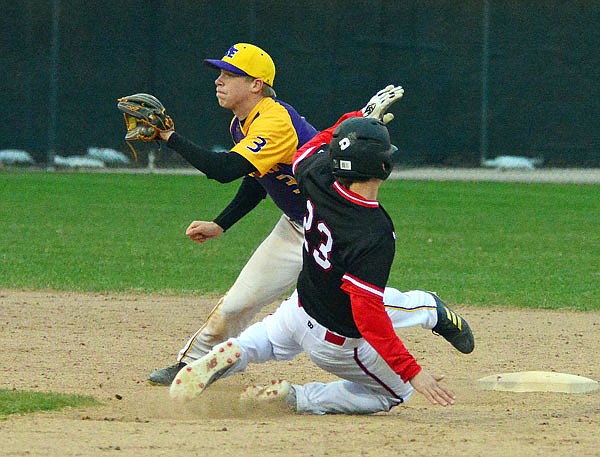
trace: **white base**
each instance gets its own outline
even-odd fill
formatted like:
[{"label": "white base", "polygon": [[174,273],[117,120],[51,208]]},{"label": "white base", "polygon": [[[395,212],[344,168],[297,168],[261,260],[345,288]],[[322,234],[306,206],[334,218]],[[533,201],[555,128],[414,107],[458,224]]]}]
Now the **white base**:
[{"label": "white base", "polygon": [[482,378],[477,381],[477,387],[483,390],[489,390],[519,392],[552,392],[575,393],[585,393],[594,391],[599,388],[599,383],[591,379],[575,375],[554,372],[536,371],[525,371],[527,372],[503,373]]}]

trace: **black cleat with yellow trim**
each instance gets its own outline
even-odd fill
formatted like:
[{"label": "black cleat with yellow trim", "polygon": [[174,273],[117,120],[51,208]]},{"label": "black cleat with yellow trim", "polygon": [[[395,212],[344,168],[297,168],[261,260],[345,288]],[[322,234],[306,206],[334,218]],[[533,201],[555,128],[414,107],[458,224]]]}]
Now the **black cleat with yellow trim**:
[{"label": "black cleat with yellow trim", "polygon": [[466,320],[441,301],[437,295],[430,292],[435,300],[437,308],[438,321],[431,331],[442,336],[449,342],[460,352],[466,354],[471,353],[474,349],[474,336]]}]

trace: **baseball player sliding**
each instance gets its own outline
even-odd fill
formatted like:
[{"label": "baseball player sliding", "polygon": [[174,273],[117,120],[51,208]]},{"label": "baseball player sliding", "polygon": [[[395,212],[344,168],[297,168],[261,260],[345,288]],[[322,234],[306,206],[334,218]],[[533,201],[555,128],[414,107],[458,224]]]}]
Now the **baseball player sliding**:
[{"label": "baseball player sliding", "polygon": [[[217,153],[197,145],[175,131],[173,122],[158,99],[147,94],[136,94],[119,100],[119,109],[124,112],[128,129],[126,140],[146,140],[161,139],[210,179],[227,182],[243,177],[238,191],[232,202],[212,221],[193,221],[185,232],[191,240],[200,243],[219,236],[231,227],[269,195],[283,213],[273,230],[252,255],[227,293],[219,299],[206,321],[179,352],[176,364],[155,371],[147,378],[151,383],[169,385],[181,368],[205,355],[216,345],[235,335],[247,326],[260,309],[287,294],[296,282],[302,263],[302,219],[305,209],[305,198],[301,194],[291,169],[293,156],[296,150],[318,132],[288,104],[275,98],[273,87],[275,67],[271,57],[263,50],[251,44],[239,43],[230,47],[221,59],[205,59],[206,64],[220,71],[216,81],[216,95],[219,105],[233,113],[230,129],[234,144],[230,151]],[[386,110],[404,94],[401,87],[389,86],[376,94],[357,115],[389,122],[394,116]],[[462,346],[452,339],[457,327],[449,333],[439,332],[462,352],[469,353],[472,348]],[[432,301],[427,305],[435,310],[437,306]]]},{"label": "baseball player sliding", "polygon": [[[297,290],[271,315],[247,328],[240,335],[216,346],[204,357],[179,370],[170,388],[172,398],[189,399],[201,393],[213,382],[223,376],[244,370],[249,363],[260,363],[270,360],[290,360],[304,350],[317,366],[342,379],[334,382],[293,385],[284,380],[273,381],[269,386],[250,387],[242,396],[247,399],[284,400],[292,410],[301,413],[324,414],[328,413],[365,414],[386,411],[408,400],[415,389],[435,405],[447,406],[454,403],[455,395],[438,382],[443,378],[426,373],[394,332],[395,319],[401,321],[406,312],[386,312],[386,286],[395,251],[395,235],[392,220],[377,200],[379,186],[390,175],[392,147],[386,127],[378,119],[362,117],[362,111],[344,115],[337,124],[319,134],[296,153],[293,167],[300,189],[307,199],[304,219],[303,266],[297,282]],[[423,319],[421,325],[433,327],[465,352],[472,350],[474,343],[471,329],[433,294],[421,291],[404,294],[391,290],[387,301],[399,303],[404,299]]]}]

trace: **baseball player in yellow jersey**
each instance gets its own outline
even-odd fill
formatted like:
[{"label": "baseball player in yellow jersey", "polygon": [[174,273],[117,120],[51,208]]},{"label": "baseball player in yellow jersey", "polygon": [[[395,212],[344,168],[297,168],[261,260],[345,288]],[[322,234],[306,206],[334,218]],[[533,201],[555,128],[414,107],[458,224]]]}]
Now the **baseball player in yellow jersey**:
[{"label": "baseball player in yellow jersey", "polygon": [[238,191],[232,202],[212,221],[193,221],[185,232],[191,240],[201,243],[219,236],[250,211],[268,194],[284,213],[270,234],[259,246],[240,273],[233,285],[217,303],[207,320],[180,351],[177,364],[152,372],[148,378],[151,383],[169,385],[181,366],[203,356],[215,345],[241,332],[261,308],[275,301],[287,293],[295,283],[301,268],[302,220],[305,204],[291,170],[292,159],[296,150],[316,134],[317,130],[298,114],[292,106],[275,98],[273,83],[275,76],[275,66],[270,56],[259,47],[246,43],[239,43],[230,47],[221,59],[206,59],[206,64],[221,71],[215,82],[217,99],[220,106],[233,112],[230,130],[234,145],[228,152],[216,153],[196,145],[173,130],[161,134],[161,139],[209,178],[225,183],[243,177]]}]

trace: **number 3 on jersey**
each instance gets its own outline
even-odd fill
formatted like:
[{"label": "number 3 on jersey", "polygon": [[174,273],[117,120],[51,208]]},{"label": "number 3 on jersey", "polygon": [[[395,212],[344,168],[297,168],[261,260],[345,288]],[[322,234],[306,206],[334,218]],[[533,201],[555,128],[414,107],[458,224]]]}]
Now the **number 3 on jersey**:
[{"label": "number 3 on jersey", "polygon": [[[323,221],[319,221],[316,226],[317,231],[321,234],[321,242],[317,247],[312,249],[312,256],[318,265],[325,270],[329,270],[331,267],[330,257],[333,246],[333,238],[330,230]],[[304,248],[307,252],[311,252],[306,236],[312,229],[314,218],[314,204],[309,200],[307,200],[307,212],[303,220],[303,225],[305,233]]]}]

